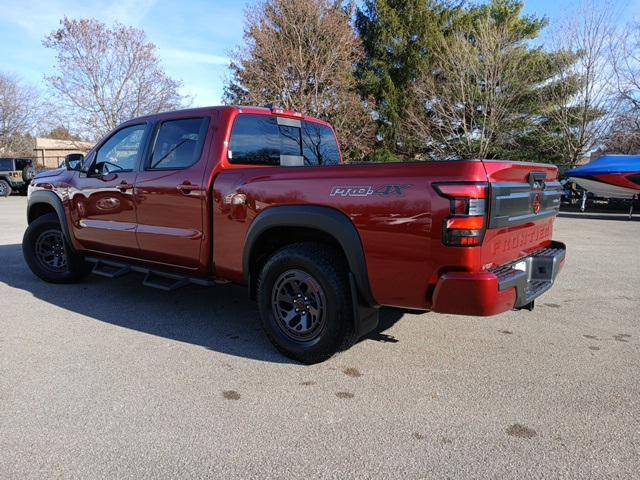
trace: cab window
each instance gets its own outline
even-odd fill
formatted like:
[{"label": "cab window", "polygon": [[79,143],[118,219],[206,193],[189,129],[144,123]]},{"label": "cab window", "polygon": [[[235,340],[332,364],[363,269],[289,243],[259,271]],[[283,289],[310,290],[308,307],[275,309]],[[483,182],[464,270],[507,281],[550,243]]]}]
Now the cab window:
[{"label": "cab window", "polygon": [[161,124],[157,133],[148,169],[153,170],[164,170],[168,169],[175,170],[188,168],[193,165],[200,159],[208,127],[208,118],[201,117],[166,121]]},{"label": "cab window", "polygon": [[110,137],[98,150],[92,173],[99,175],[104,175],[110,173],[133,171],[136,167],[139,156],[143,147],[143,141],[146,125],[145,124],[126,127],[120,130]]}]

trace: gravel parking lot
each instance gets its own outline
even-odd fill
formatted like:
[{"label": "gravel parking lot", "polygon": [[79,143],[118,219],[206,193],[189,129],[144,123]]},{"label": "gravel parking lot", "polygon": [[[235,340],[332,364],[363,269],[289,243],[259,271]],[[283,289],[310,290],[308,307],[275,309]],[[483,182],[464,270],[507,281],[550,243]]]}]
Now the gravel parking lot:
[{"label": "gravel parking lot", "polygon": [[245,289],[228,285],[211,289],[193,286],[168,294],[141,286],[141,278],[132,275],[115,281],[92,276],[83,284],[60,286],[41,283],[24,265],[20,244],[25,225],[25,197],[0,198],[0,478],[206,478],[640,478],[640,218],[628,222],[625,216],[565,214],[556,223],[556,238],[568,243],[568,261],[555,287],[538,301],[534,312],[512,312],[489,319],[384,310],[381,328],[348,351],[318,366],[302,366],[276,353],[260,329],[256,306],[246,299]]}]

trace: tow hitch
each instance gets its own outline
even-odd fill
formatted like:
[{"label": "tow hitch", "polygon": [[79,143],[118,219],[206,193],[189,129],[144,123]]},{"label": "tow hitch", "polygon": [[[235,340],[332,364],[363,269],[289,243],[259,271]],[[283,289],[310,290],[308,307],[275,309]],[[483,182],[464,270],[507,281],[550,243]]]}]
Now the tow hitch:
[{"label": "tow hitch", "polygon": [[515,308],[515,310],[524,310],[533,311],[535,306],[535,300],[532,300],[532,301],[522,306]]}]

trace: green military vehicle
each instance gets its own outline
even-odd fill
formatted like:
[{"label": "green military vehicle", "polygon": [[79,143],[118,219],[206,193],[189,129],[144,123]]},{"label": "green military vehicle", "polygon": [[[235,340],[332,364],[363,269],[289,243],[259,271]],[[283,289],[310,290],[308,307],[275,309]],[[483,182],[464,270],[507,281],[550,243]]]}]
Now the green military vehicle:
[{"label": "green military vehicle", "polygon": [[35,176],[36,172],[35,163],[32,159],[26,158],[6,158],[0,158],[0,197],[7,197],[14,191],[26,193],[30,182]]}]

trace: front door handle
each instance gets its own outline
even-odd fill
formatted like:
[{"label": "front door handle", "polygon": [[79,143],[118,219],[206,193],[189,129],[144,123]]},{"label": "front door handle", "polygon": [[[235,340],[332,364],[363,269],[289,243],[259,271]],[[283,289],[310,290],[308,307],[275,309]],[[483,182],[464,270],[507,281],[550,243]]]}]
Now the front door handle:
[{"label": "front door handle", "polygon": [[126,190],[133,189],[134,185],[129,183],[125,180],[123,180],[116,188],[122,192],[126,192]]}]

